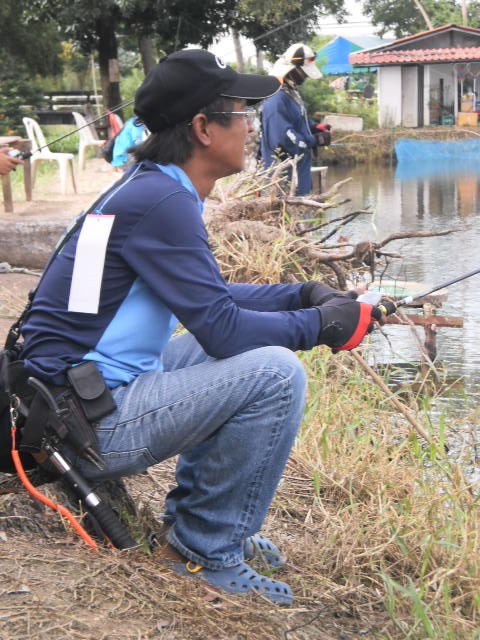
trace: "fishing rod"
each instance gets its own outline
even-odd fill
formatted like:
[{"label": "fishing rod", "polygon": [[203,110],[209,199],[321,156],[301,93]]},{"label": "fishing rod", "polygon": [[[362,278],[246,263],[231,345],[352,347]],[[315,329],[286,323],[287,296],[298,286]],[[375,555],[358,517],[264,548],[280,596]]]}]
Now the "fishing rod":
[{"label": "fishing rod", "polygon": [[134,99],[130,99],[112,108],[81,126],[53,140],[48,143],[30,151],[22,151],[14,149],[9,151],[7,155],[24,160],[30,158],[35,153],[70,136],[84,128],[89,126],[108,116],[109,112],[113,113],[133,103]]},{"label": "fishing rod", "polygon": [[416,300],[431,294],[441,289],[446,288],[454,284],[480,273],[480,267],[463,275],[438,285],[427,291],[415,295],[407,296],[395,302],[393,301],[389,301],[378,304],[378,307],[386,317],[396,312],[399,307],[410,304]]}]

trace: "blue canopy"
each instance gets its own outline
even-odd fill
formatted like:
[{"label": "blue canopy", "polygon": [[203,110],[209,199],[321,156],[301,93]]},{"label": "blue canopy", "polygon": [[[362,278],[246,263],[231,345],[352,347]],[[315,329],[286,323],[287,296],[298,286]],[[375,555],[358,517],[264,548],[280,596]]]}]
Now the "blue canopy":
[{"label": "blue canopy", "polygon": [[326,75],[345,74],[370,71],[369,67],[357,67],[353,68],[349,61],[349,57],[350,53],[383,45],[389,41],[373,36],[348,39],[341,36],[337,36],[323,47],[317,52],[317,59],[321,72]]}]

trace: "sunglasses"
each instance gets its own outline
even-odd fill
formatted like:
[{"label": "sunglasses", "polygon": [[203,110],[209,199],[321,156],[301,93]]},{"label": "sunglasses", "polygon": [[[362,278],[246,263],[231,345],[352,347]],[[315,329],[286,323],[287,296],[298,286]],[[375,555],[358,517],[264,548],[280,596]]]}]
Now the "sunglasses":
[{"label": "sunglasses", "polygon": [[242,116],[246,118],[249,125],[253,125],[255,121],[256,115],[256,111],[253,109],[247,109],[244,111],[230,111],[214,112],[210,112],[210,115],[235,115]]}]

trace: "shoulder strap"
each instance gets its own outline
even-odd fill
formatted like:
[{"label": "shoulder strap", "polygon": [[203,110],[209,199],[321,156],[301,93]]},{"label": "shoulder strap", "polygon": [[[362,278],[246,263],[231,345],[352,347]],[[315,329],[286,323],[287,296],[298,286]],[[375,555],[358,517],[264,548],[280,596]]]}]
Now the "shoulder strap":
[{"label": "shoulder strap", "polygon": [[62,236],[61,236],[49,258],[38,283],[35,288],[30,291],[28,295],[28,300],[26,305],[19,317],[10,328],[5,343],[4,348],[8,351],[13,349],[20,336],[22,328],[31,309],[34,297],[50,266],[66,244],[83,223],[86,216],[95,210],[99,204],[112,189],[116,188],[125,178],[123,175],[119,180],[112,185],[107,191],[102,193],[98,198],[69,225]]}]

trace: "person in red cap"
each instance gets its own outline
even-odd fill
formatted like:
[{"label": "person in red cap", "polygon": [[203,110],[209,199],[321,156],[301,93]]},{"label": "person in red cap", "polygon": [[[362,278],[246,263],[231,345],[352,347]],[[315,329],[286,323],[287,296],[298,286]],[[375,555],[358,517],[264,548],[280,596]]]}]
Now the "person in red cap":
[{"label": "person in red cap", "polygon": [[[239,74],[210,52],[193,49],[167,55],[150,73],[136,93],[134,112],[151,133],[133,152],[136,161],[118,183],[102,195],[47,268],[23,327],[24,347],[21,356],[29,373],[47,384],[53,393],[67,385],[73,370],[77,379],[94,364],[110,391],[116,407],[95,426],[104,468],[99,468],[65,445],[62,451],[87,479],[99,480],[139,473],[177,454],[176,485],[167,496],[164,518],[173,570],[230,593],[247,594],[258,593],[278,604],[290,604],[294,598],[288,584],[259,574],[247,563],[260,555],[271,565],[279,568],[285,560],[274,543],[259,534],[298,431],[304,409],[306,381],[303,366],[294,351],[325,344],[337,350],[354,348],[372,325],[372,307],[317,282],[277,285],[227,284],[210,248],[202,216],[203,204],[217,179],[242,170],[245,160],[245,141],[252,127],[249,106],[278,91],[279,81],[271,76]],[[179,321],[187,332],[171,337]]]},{"label": "person in red cap", "polygon": [[261,154],[264,165],[268,168],[277,159],[283,160],[288,157],[298,157],[296,195],[305,195],[312,191],[311,167],[312,163],[312,149],[316,147],[318,141],[313,124],[309,121],[304,103],[297,89],[307,78],[320,79],[322,75],[315,62],[316,56],[314,51],[305,44],[297,43],[290,46],[274,65],[270,73],[282,83],[281,90],[264,101],[262,108],[262,123]]}]

